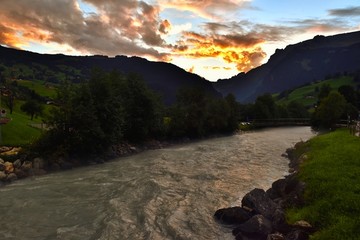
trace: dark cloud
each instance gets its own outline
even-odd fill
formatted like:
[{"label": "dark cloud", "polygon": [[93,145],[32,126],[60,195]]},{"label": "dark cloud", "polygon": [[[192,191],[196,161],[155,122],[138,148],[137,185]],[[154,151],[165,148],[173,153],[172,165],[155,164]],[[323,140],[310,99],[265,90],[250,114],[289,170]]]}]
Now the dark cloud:
[{"label": "dark cloud", "polygon": [[346,8],[332,9],[328,11],[329,15],[339,17],[347,17],[360,16],[360,7],[350,7]]},{"label": "dark cloud", "polygon": [[[118,1],[112,0],[105,0],[101,1],[89,0],[83,0],[97,8],[97,12],[87,16],[83,14],[78,5],[76,0],[48,1],[44,0],[19,0],[15,1],[11,0],[3,0],[1,3],[0,13],[3,23],[0,36],[0,43],[10,46],[17,46],[15,40],[24,42],[28,41],[55,42],[61,44],[66,44],[79,51],[86,53],[99,54],[103,54],[112,56],[120,54],[130,55],[151,56],[158,59],[165,59],[167,55],[157,51],[152,47],[161,46],[165,43],[158,30],[161,22],[159,15],[159,8],[148,4],[142,1],[130,0],[122,0],[120,5]],[[20,35],[22,40],[15,38]]]},{"label": "dark cloud", "polygon": [[159,27],[159,31],[164,34],[167,34],[171,28],[171,23],[167,20],[163,20],[160,25]]}]

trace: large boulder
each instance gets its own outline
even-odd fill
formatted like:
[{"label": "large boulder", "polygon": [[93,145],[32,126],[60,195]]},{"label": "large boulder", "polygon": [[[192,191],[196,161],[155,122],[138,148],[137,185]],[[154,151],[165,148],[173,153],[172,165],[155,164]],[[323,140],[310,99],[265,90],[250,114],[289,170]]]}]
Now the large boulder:
[{"label": "large boulder", "polygon": [[21,167],[20,169],[26,172],[30,171],[32,168],[32,162],[30,161],[24,161],[24,162]]},{"label": "large boulder", "polygon": [[0,181],[5,181],[7,177],[7,175],[4,171],[0,171]]},{"label": "large boulder", "polygon": [[10,162],[6,162],[4,163],[5,167],[5,173],[9,174],[14,172],[14,168],[13,163]]},{"label": "large boulder", "polygon": [[252,235],[267,239],[266,238],[266,236],[271,233],[273,229],[271,221],[266,218],[262,215],[259,214],[254,216],[251,219],[240,225],[232,231],[235,236],[241,234],[241,236],[247,236]]},{"label": "large boulder", "polygon": [[16,168],[15,168],[14,172],[16,175],[18,179],[20,179],[28,177],[28,174],[24,171],[20,169]]},{"label": "large boulder", "polygon": [[18,159],[17,160],[13,162],[13,164],[14,168],[20,168],[21,166],[21,161],[22,160]]},{"label": "large boulder", "polygon": [[248,211],[243,208],[239,207],[233,207],[229,208],[226,208],[220,209],[215,212],[214,216],[217,220],[223,224],[235,225],[244,223],[250,219],[253,215]]},{"label": "large boulder", "polygon": [[0,171],[5,171],[5,167],[6,168],[4,163],[0,162]]},{"label": "large boulder", "polygon": [[11,173],[7,175],[6,181],[11,182],[12,182],[18,179],[17,175],[15,173]]},{"label": "large boulder", "polygon": [[274,212],[278,207],[276,203],[269,197],[263,189],[261,189],[255,188],[244,196],[242,200],[242,207],[253,209],[256,213],[260,214],[269,219],[272,220]]},{"label": "large boulder", "polygon": [[44,169],[45,167],[45,161],[41,158],[35,158],[33,161],[33,168],[36,169]]},{"label": "large boulder", "polygon": [[285,240],[308,240],[309,238],[309,234],[306,232],[302,230],[295,230],[286,235]]}]

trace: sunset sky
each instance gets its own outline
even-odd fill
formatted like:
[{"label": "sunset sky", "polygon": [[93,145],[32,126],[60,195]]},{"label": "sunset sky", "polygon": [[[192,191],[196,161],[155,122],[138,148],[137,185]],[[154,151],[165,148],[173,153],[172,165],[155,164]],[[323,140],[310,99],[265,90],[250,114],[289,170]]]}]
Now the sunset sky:
[{"label": "sunset sky", "polygon": [[276,49],[311,38],[317,35],[329,35],[360,30],[360,0],[145,0],[141,1],[135,0],[0,0],[0,45],[44,53],[60,53],[72,55],[91,55],[98,54],[112,56],[118,55],[139,56],[152,60],[169,62],[208,79],[214,81],[220,78],[228,78],[240,72],[249,70],[266,62]]}]

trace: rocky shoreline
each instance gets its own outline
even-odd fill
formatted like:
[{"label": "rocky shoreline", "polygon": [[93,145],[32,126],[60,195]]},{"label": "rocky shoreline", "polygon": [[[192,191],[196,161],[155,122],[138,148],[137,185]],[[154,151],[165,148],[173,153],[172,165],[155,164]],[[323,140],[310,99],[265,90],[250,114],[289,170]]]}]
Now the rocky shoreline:
[{"label": "rocky shoreline", "polygon": [[[78,167],[99,164],[121,157],[123,157],[139,153],[146,150],[150,150],[159,149],[180,143],[181,142],[172,142],[151,140],[143,144],[136,145],[127,143],[121,143],[112,147],[108,152],[101,156],[95,156],[90,159],[85,160],[77,159],[68,159],[63,157],[51,158],[47,159],[39,157],[31,158],[21,153],[21,148],[9,147],[1,147],[0,150],[1,155],[6,156],[9,160],[0,159],[0,186],[4,186],[17,180],[35,176],[39,176],[54,172],[72,169]],[[189,142],[185,138],[182,143]]]},{"label": "rocky shoreline", "polygon": [[305,142],[299,142],[293,148],[287,149],[286,154],[290,161],[289,166],[289,170],[290,174],[284,178],[278,180],[273,183],[270,189],[266,191],[262,189],[254,189],[245,195],[241,202],[241,206],[220,209],[215,212],[214,217],[217,222],[233,229],[232,232],[236,240],[307,240],[315,230],[309,223],[303,220],[289,225],[286,220],[285,209],[292,207],[300,207],[304,202],[303,195],[306,184],[298,180],[297,176],[300,164],[307,159],[306,153],[299,154],[298,149],[304,146]]}]

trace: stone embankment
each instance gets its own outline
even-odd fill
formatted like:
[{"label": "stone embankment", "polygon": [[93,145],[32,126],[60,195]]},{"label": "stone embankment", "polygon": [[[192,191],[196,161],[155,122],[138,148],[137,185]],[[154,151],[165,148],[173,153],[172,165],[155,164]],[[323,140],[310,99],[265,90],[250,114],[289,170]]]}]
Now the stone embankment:
[{"label": "stone embankment", "polygon": [[307,222],[302,220],[292,224],[286,222],[285,208],[300,206],[303,204],[303,195],[305,187],[304,183],[298,180],[297,175],[300,163],[308,157],[304,153],[299,157],[294,154],[296,148],[303,143],[298,143],[294,148],[288,149],[286,154],[289,158],[290,175],[278,180],[273,183],[271,188],[266,191],[262,189],[254,189],[245,195],[241,202],[241,206],[221,209],[217,210],[214,216],[218,222],[234,229],[232,232],[236,240],[305,240],[309,239],[309,235],[314,232],[313,227]]},{"label": "stone embankment", "polygon": [[[68,170],[77,167],[104,163],[106,161],[120,157],[127,156],[141,152],[145,150],[158,149],[172,145],[171,143],[152,140],[140,145],[134,145],[127,143],[121,143],[111,148],[107,153],[100,156],[96,156],[86,159],[69,159],[62,157],[58,157],[56,158],[52,157],[48,159],[39,157],[31,159],[28,157],[21,154],[21,149],[12,147],[0,147],[0,152],[4,157],[4,159],[0,158],[0,186],[7,183],[10,183],[16,180],[36,176],[43,175],[50,172],[54,172],[64,170]],[[3,160],[8,158],[12,160]]]}]

